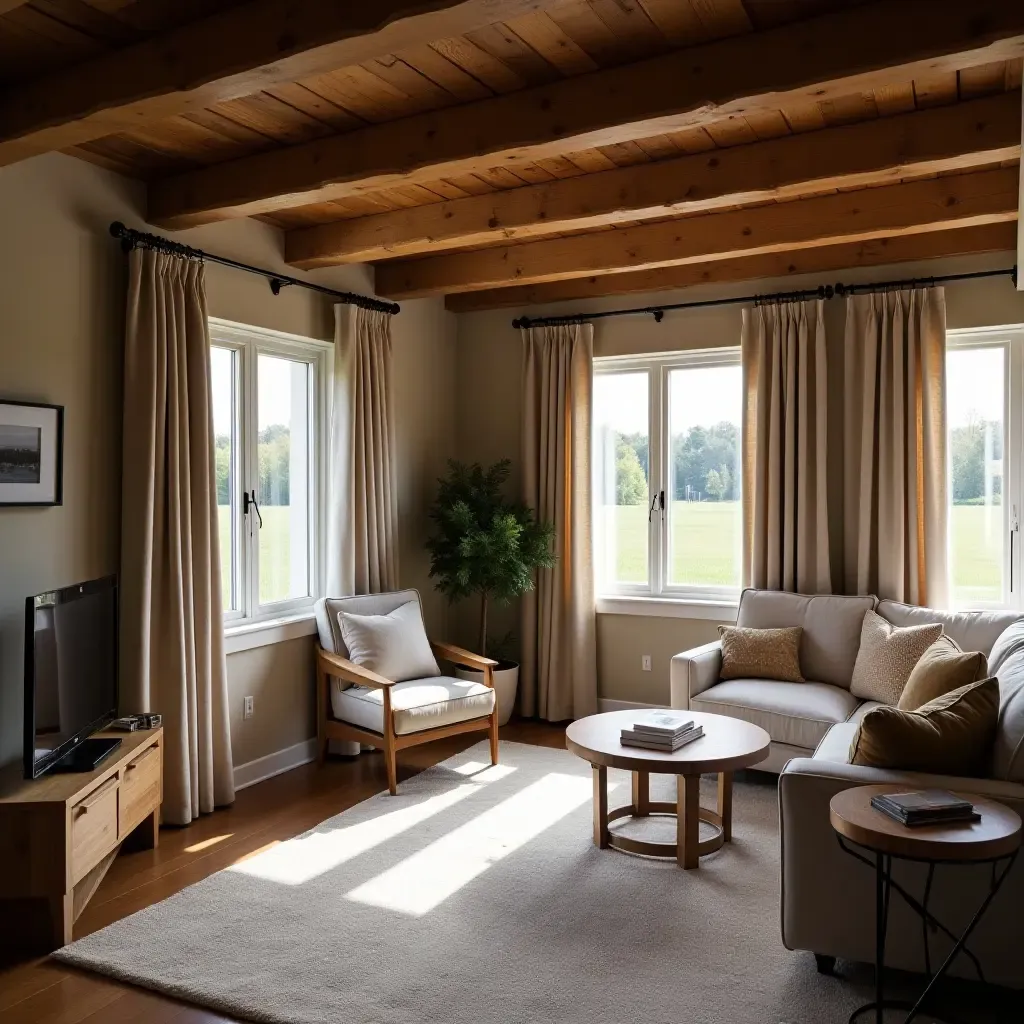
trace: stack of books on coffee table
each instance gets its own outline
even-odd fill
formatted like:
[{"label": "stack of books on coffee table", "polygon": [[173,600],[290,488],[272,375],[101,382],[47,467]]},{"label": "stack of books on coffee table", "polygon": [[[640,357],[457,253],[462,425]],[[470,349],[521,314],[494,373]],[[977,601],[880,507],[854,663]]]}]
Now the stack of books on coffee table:
[{"label": "stack of books on coffee table", "polygon": [[871,804],[876,809],[908,827],[974,821],[980,819],[970,802],[950,792],[937,790],[923,790],[872,796]]},{"label": "stack of books on coffee table", "polygon": [[684,715],[662,712],[654,712],[636,721],[631,729],[625,728],[621,730],[621,745],[663,751],[672,752],[697,739],[703,734],[703,727],[694,725],[693,720]]}]

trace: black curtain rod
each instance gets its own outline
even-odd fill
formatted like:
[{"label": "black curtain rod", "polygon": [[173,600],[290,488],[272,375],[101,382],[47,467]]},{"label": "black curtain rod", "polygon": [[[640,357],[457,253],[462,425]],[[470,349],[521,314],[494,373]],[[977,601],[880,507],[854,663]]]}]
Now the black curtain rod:
[{"label": "black curtain rod", "polygon": [[329,296],[338,302],[394,315],[400,312],[401,307],[397,304],[354,293],[340,291],[303,280],[284,275],[200,250],[169,239],[128,228],[120,221],[110,223],[109,232],[114,237],[120,239],[125,253],[138,246],[182,257],[215,263],[238,270],[264,277],[275,295],[279,294],[283,287],[298,286]]},{"label": "black curtain rod", "polygon": [[931,286],[945,282],[1010,275],[1016,285],[1017,266],[1009,268],[864,284],[846,285],[840,282],[800,291],[754,294],[720,299],[704,300],[537,318],[523,317],[512,320],[513,328],[583,323],[595,320],[621,316],[643,314],[653,316],[655,322],[661,322],[666,311],[752,303],[757,304],[811,299],[815,298],[828,299],[872,291],[900,288]]}]

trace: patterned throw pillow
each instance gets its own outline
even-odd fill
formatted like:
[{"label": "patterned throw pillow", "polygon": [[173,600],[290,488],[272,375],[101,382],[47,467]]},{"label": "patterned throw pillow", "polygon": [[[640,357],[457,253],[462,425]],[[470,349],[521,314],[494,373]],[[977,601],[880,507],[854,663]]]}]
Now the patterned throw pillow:
[{"label": "patterned throw pillow", "polygon": [[799,662],[799,646],[803,631],[802,627],[772,628],[760,629],[756,628],[719,626],[722,652],[722,668],[720,674],[722,680],[742,678],[766,679],[796,682],[804,682]]},{"label": "patterned throw pillow", "polygon": [[942,625],[937,623],[910,627],[896,627],[874,611],[866,611],[862,624],[860,645],[851,681],[851,694],[864,700],[875,700],[892,706],[898,703],[911,673],[924,653],[942,634]]},{"label": "patterned throw pillow", "polygon": [[986,656],[980,652],[964,653],[948,635],[942,635],[924,653],[912,671],[897,705],[902,710],[915,710],[942,695],[966,685],[985,679],[989,674]]}]

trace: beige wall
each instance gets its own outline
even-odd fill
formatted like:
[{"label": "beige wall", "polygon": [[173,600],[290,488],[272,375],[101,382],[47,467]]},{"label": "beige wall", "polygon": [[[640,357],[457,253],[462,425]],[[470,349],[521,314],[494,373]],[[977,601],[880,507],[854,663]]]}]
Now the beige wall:
[{"label": "beige wall", "polygon": [[[22,755],[23,601],[27,595],[117,570],[119,541],[121,373],[126,261],[106,228],[115,218],[144,229],[144,192],[137,184],[68,157],[53,155],[0,169],[0,398],[60,403],[66,408],[64,505],[53,509],[0,509],[0,763]],[[430,591],[423,548],[427,528],[425,512],[434,480],[455,448],[455,319],[437,299],[405,303],[394,324],[402,583]],[[312,735],[312,637],[230,655],[228,666],[234,761],[242,764],[296,744]],[[331,338],[333,313],[328,298],[294,287],[275,297],[262,279],[210,264],[207,273],[210,315],[310,337]],[[254,220],[213,225],[176,235],[184,241],[226,256],[300,276],[283,265],[279,232]],[[368,267],[347,267],[308,276],[336,288],[372,293],[372,278]],[[446,632],[447,608],[434,594],[425,594],[428,620],[433,631]],[[256,715],[246,722],[241,718],[242,698],[249,693],[256,698]]]},{"label": "beige wall", "polygon": [[[460,459],[487,463],[508,455],[514,459],[518,472],[521,419],[521,353],[518,333],[510,325],[518,315],[540,316],[726,297],[818,286],[822,278],[802,277],[726,286],[707,286],[653,295],[632,295],[511,310],[461,314],[458,327],[458,449]],[[647,703],[669,702],[669,661],[673,654],[716,638],[715,622],[672,618],[600,615],[598,623],[599,694],[604,698]],[[736,305],[668,312],[660,325],[647,315],[595,321],[595,355],[604,356],[673,351],[739,345],[742,307]],[[946,286],[949,328],[1024,323],[1024,294],[1015,292],[1007,277],[951,283]],[[1010,266],[1014,254],[996,255],[862,269],[827,276],[826,281],[864,282]],[[839,397],[845,385],[841,373],[844,303],[836,299],[825,304],[830,360],[831,426],[841,430]],[[472,639],[469,611],[460,608],[454,623],[464,642]],[[840,501],[839,463],[833,459],[830,476],[830,501]],[[494,629],[515,627],[516,609],[507,610]],[[652,672],[641,671],[642,655],[652,655]],[[841,535],[831,537],[837,557]]]}]

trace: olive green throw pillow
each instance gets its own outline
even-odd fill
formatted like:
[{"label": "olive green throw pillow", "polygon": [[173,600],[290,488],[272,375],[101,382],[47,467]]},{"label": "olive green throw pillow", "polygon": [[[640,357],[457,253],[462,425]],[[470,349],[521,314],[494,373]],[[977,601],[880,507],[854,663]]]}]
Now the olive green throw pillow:
[{"label": "olive green throw pillow", "polygon": [[766,679],[796,682],[804,682],[799,660],[799,648],[803,627],[769,628],[737,627],[719,626],[722,654],[722,666],[719,677],[723,680],[743,678]]},{"label": "olive green throw pillow", "polygon": [[944,694],[969,684],[985,679],[988,674],[987,658],[980,652],[964,653],[951,637],[943,635],[926,650],[911,672],[897,705],[900,710],[915,710]]},{"label": "olive green throw pillow", "polygon": [[937,698],[914,711],[907,711],[888,706],[876,708],[864,716],[851,748],[851,763],[866,766],[961,776],[984,776],[989,765],[999,710],[999,686],[994,677],[958,688]]}]

